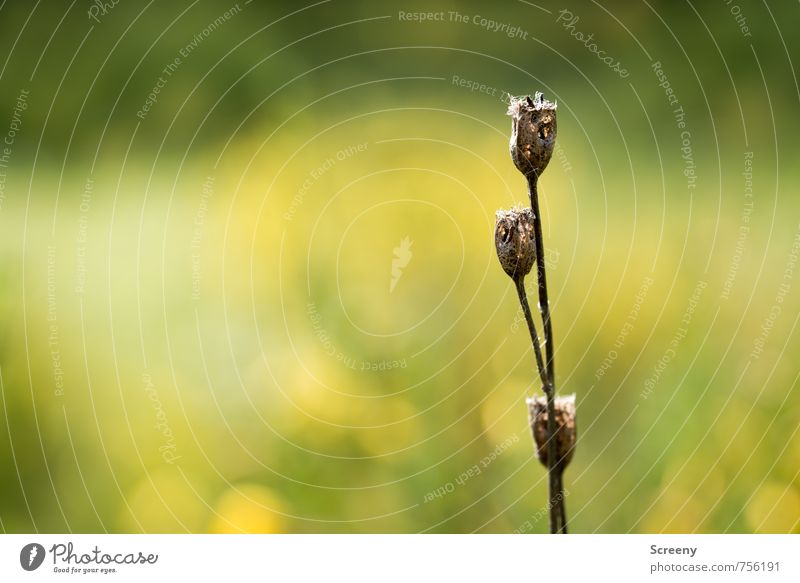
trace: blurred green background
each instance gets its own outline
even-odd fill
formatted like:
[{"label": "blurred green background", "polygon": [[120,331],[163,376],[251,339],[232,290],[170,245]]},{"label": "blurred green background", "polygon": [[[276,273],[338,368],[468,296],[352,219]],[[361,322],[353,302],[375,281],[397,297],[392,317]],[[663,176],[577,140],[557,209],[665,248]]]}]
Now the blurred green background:
[{"label": "blurred green background", "polygon": [[[5,2],[0,5],[0,359],[0,528],[6,532],[546,532],[546,473],[534,458],[523,399],[539,390],[513,287],[496,262],[492,236],[495,209],[526,201],[525,184],[508,157],[507,95],[540,91],[558,102],[558,149],[540,183],[553,312],[558,390],[577,393],[579,443],[565,481],[572,532],[797,532],[800,527],[798,340],[800,213],[798,156],[797,5],[749,2],[586,4],[444,2],[120,2]],[[437,19],[413,20],[423,10]]]}]

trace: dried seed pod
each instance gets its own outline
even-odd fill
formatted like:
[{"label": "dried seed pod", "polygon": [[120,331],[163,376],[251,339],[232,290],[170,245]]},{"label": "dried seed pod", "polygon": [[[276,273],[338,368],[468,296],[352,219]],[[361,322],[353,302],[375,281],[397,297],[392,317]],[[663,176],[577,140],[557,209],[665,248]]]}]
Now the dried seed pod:
[{"label": "dried seed pod", "polygon": [[505,272],[513,279],[522,278],[530,272],[536,257],[536,250],[533,225],[533,214],[530,208],[515,207],[509,210],[500,210],[496,211],[495,241],[496,249],[499,260]]},{"label": "dried seed pod", "polygon": [[512,134],[510,140],[510,151],[512,159],[520,172],[528,178],[541,175],[551,158],[556,139],[557,130],[556,111],[556,104],[545,99],[541,92],[536,92],[533,100],[528,96],[521,98],[512,98],[507,112],[512,118]]},{"label": "dried seed pod", "polygon": [[[559,459],[557,465],[562,472],[572,460],[577,436],[575,394],[555,398],[556,433],[557,453]],[[529,421],[536,446],[538,459],[544,466],[548,468],[547,425],[548,418],[546,397],[541,396],[527,399],[529,414]]]}]

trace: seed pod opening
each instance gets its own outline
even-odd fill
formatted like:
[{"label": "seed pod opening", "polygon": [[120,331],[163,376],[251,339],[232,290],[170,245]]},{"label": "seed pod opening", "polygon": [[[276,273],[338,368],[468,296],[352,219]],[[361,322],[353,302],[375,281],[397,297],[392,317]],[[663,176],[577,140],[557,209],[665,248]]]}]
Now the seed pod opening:
[{"label": "seed pod opening", "polygon": [[510,140],[510,151],[512,159],[520,172],[527,177],[538,176],[543,172],[551,158],[555,144],[557,131],[556,104],[544,99],[542,92],[536,92],[533,99],[528,96],[517,98],[512,97],[507,113],[512,117],[512,132]]},{"label": "seed pod opening", "polygon": [[500,210],[496,211],[495,241],[496,249],[499,260],[505,272],[513,279],[524,277],[530,272],[536,257],[536,251],[533,224],[533,214],[530,208],[515,207],[509,210]]},{"label": "seed pod opening", "polygon": [[[577,438],[575,394],[555,398],[556,433],[556,438],[558,460],[557,467],[562,471],[566,468],[572,459]],[[548,468],[548,446],[547,439],[548,435],[547,426],[548,416],[546,399],[543,395],[527,399],[529,414],[529,421],[536,446],[538,459],[544,466]]]}]

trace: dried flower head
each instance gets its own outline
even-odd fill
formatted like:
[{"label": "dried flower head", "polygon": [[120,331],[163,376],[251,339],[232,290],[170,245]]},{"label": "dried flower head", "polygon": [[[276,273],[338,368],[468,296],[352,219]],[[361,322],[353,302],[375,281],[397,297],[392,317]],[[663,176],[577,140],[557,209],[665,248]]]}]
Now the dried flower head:
[{"label": "dried flower head", "polygon": [[[556,437],[558,461],[557,466],[562,471],[566,468],[572,458],[577,438],[575,394],[555,398]],[[548,466],[547,427],[548,416],[546,398],[542,396],[527,399],[529,414],[529,421],[537,449],[537,457],[546,468]]]},{"label": "dried flower head", "polygon": [[520,172],[527,177],[540,175],[550,161],[555,143],[557,131],[556,112],[556,104],[544,99],[542,92],[536,92],[533,99],[528,96],[517,98],[512,97],[507,113],[512,117],[512,134],[510,140],[510,151],[512,159]]},{"label": "dried flower head", "polygon": [[500,210],[496,211],[495,241],[496,249],[499,260],[505,272],[513,279],[523,278],[530,272],[536,257],[536,251],[533,224],[533,214],[530,208],[515,207],[509,210]]}]

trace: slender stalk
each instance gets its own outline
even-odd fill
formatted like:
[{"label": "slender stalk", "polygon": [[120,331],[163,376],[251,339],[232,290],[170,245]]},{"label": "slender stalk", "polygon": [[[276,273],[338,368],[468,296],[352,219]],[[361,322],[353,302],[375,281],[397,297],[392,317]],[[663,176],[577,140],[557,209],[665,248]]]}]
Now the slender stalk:
[{"label": "slender stalk", "polygon": [[542,224],[539,206],[537,184],[538,178],[535,173],[528,177],[528,184],[531,207],[533,214],[536,252],[537,275],[539,299],[539,308],[542,315],[546,354],[546,366],[553,390],[555,391],[554,358],[553,338],[549,302],[547,291],[546,272],[542,231]]},{"label": "slender stalk", "polygon": [[565,524],[563,517],[561,485],[561,474],[558,457],[556,436],[555,403],[554,389],[550,383],[544,387],[547,403],[548,418],[547,425],[548,468],[551,522],[551,533],[564,532]]},{"label": "slender stalk", "polygon": [[533,215],[539,302],[539,308],[542,318],[545,343],[547,377],[550,383],[544,387],[547,400],[548,422],[548,469],[550,485],[550,498],[551,512],[557,515],[557,525],[556,530],[552,530],[552,519],[551,523],[551,532],[567,533],[566,518],[563,490],[561,459],[557,459],[556,427],[555,410],[555,397],[554,348],[549,301],[547,290],[546,273],[541,215],[539,207],[537,183],[539,177],[534,173],[528,176],[528,185],[531,207]]},{"label": "slender stalk", "polygon": [[557,443],[555,437],[555,421],[554,392],[552,388],[552,383],[544,365],[538,336],[532,316],[524,286],[524,281],[522,277],[515,279],[516,288],[528,327],[536,359],[537,366],[547,400],[548,414],[548,438],[547,442],[548,452],[549,502],[550,529],[551,533],[564,532],[565,526],[563,505],[559,504],[561,497],[561,471],[558,466],[557,451]]},{"label": "slender stalk", "polygon": [[519,299],[527,324],[531,338],[536,360],[538,370],[543,386],[547,386],[549,381],[543,359],[538,335],[533,320],[526,293],[524,286],[524,280],[521,276],[515,279],[515,283]]}]

